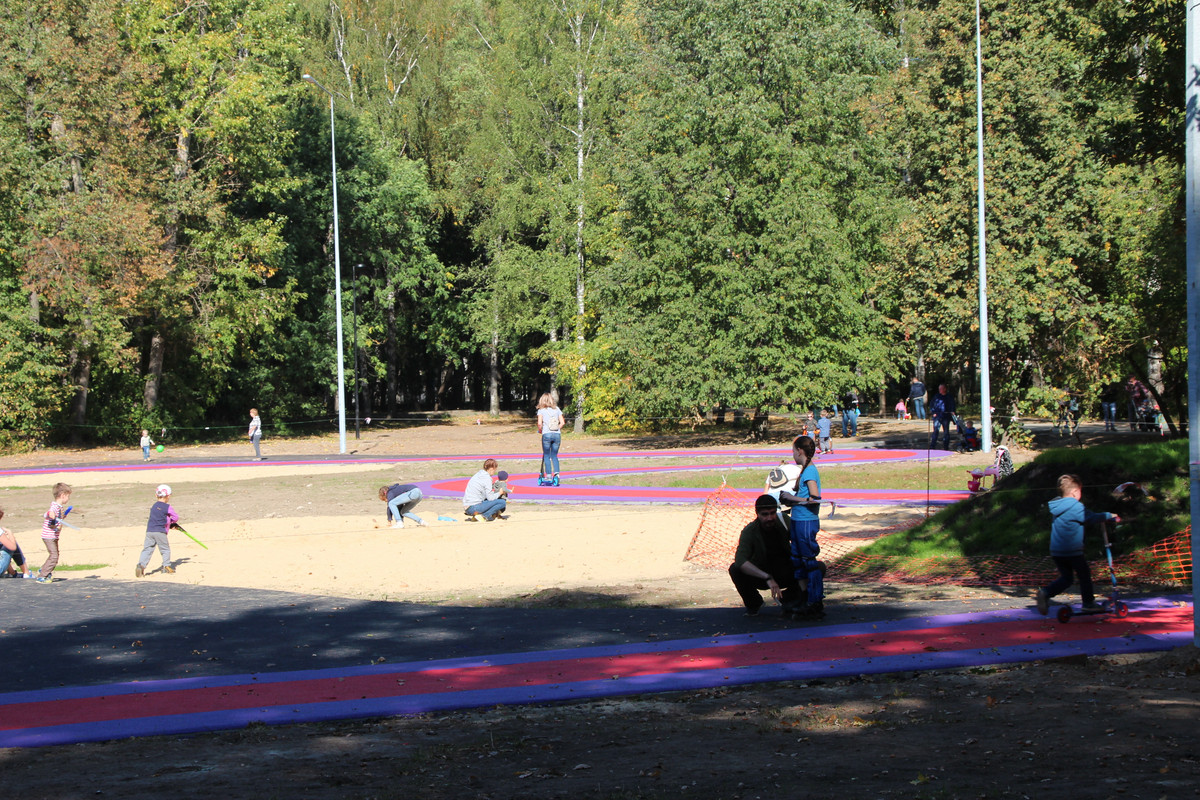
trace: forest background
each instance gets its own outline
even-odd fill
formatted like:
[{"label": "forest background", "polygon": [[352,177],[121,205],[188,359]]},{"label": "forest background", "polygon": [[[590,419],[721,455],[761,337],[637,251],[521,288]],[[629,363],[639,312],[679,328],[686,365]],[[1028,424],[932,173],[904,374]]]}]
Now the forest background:
[{"label": "forest background", "polygon": [[[243,424],[252,405],[276,431],[328,425],[337,398],[329,96],[300,77],[309,72],[334,96],[340,259],[347,368],[358,358],[358,411],[367,417],[452,408],[531,410],[540,392],[556,388],[577,430],[646,427],[731,406],[766,411],[826,405],[850,388],[890,409],[914,374],[977,402],[978,340],[974,3],[898,0],[352,0],[0,0],[0,444],[133,440],[142,427],[189,433]],[[1087,399],[1130,374],[1153,379],[1165,410],[1178,420],[1185,389],[1186,336],[1183,195],[1184,0],[1033,0],[982,4],[991,384],[998,419],[1045,410],[1068,388]]]}]

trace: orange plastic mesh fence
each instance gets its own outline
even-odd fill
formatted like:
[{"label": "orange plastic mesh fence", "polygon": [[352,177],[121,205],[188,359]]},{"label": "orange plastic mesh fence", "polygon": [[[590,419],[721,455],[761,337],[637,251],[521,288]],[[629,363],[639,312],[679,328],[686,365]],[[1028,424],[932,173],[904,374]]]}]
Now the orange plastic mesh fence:
[{"label": "orange plastic mesh fence", "polygon": [[[1012,556],[1008,555],[936,557],[916,560],[857,553],[858,548],[870,541],[917,524],[839,534],[819,533],[823,561],[827,562],[830,580],[848,579],[885,583],[1030,586],[1050,582],[1058,575],[1050,557]],[[733,561],[740,530],[754,518],[753,498],[727,486],[721,486],[705,501],[698,528],[685,555],[685,560],[710,568],[725,569]],[[1119,581],[1128,584],[1186,584],[1191,582],[1191,526],[1152,546],[1114,559],[1114,565]],[[1107,575],[1107,562],[1093,563],[1093,573],[1098,585],[1102,585]]]}]

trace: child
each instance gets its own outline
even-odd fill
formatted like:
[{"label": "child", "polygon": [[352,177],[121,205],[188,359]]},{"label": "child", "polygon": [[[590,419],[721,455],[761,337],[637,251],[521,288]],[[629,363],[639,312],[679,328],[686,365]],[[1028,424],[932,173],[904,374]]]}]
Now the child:
[{"label": "child", "polygon": [[960,450],[969,452],[981,449],[981,442],[976,428],[975,428],[972,420],[965,420],[960,431],[962,439],[962,443]]},{"label": "child", "polygon": [[406,517],[414,521],[418,526],[425,527],[428,525],[411,510],[419,503],[423,496],[422,492],[417,486],[410,484],[392,484],[394,485],[380,487],[378,493],[379,499],[387,504],[387,520],[393,523],[391,527],[397,529],[404,527],[404,518]]},{"label": "child", "polygon": [[150,437],[147,429],[142,429],[141,434],[140,444],[143,454],[143,461],[150,461],[150,447],[155,444]]},{"label": "child", "polygon": [[68,502],[72,491],[70,486],[64,483],[56,483],[52,490],[54,499],[44,517],[41,533],[41,537],[48,552],[48,557],[40,569],[35,582],[42,584],[48,584],[52,582],[52,574],[59,560],[59,541],[63,519],[66,514],[64,507]]},{"label": "child", "polygon": [[906,403],[906,399],[901,398],[897,403],[894,408],[897,420],[904,420],[908,418],[908,415]]},{"label": "child", "polygon": [[[25,557],[12,533],[8,529],[0,528],[0,576],[7,574],[13,577],[33,577],[32,571],[27,571]],[[4,510],[0,507],[0,520],[4,515]]]},{"label": "child", "polygon": [[156,501],[150,509],[143,550],[135,570],[135,577],[144,577],[146,567],[156,547],[160,550],[163,564],[162,569],[164,573],[174,574],[175,570],[171,563],[168,535],[170,528],[176,527],[179,517],[169,502],[172,492],[170,485],[162,484],[156,488]]},{"label": "child", "polygon": [[820,527],[819,512],[821,493],[819,473],[812,461],[817,446],[811,437],[800,436],[793,442],[793,456],[800,473],[794,484],[779,495],[782,505],[791,507],[790,552],[796,580],[803,589],[801,601],[784,610],[795,619],[818,619],[824,616],[823,605],[823,579],[826,564],[816,559],[821,550],[816,537]]},{"label": "child", "polygon": [[820,418],[817,422],[818,435],[820,444],[820,452],[823,454],[832,454],[833,452],[831,441],[831,436],[832,424],[830,419],[826,410],[822,410]]},{"label": "child", "polygon": [[1060,574],[1056,580],[1047,586],[1037,590],[1036,603],[1039,613],[1046,616],[1049,606],[1049,600],[1072,584],[1074,576],[1078,578],[1083,608],[1088,610],[1098,608],[1094,598],[1093,585],[1089,566],[1083,554],[1084,526],[1089,523],[1104,520],[1121,521],[1119,516],[1105,512],[1090,512],[1081,503],[1082,483],[1078,476],[1067,474],[1058,478],[1058,486],[1061,496],[1048,504],[1053,519],[1050,546],[1051,555]]},{"label": "child", "polygon": [[507,481],[510,474],[502,470],[497,473],[495,482],[493,484],[493,490],[497,493],[499,497],[508,498],[510,491]]}]

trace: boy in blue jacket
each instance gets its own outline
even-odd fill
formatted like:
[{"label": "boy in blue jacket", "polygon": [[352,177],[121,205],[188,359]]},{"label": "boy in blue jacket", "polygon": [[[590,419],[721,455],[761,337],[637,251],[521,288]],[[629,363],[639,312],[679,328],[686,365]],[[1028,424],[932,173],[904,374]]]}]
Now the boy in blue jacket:
[{"label": "boy in blue jacket", "polygon": [[1047,504],[1053,518],[1050,547],[1051,555],[1060,574],[1058,578],[1048,586],[1038,589],[1036,597],[1037,610],[1043,615],[1048,614],[1049,600],[1072,584],[1074,577],[1078,577],[1083,609],[1097,608],[1089,565],[1083,555],[1084,525],[1098,521],[1111,520],[1117,523],[1121,521],[1119,516],[1105,512],[1090,512],[1081,504],[1082,484],[1079,476],[1067,474],[1058,479],[1060,497]]}]

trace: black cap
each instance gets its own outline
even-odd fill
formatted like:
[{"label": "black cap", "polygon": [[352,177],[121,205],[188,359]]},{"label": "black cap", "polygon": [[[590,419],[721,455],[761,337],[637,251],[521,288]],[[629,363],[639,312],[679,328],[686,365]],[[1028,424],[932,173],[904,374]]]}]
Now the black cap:
[{"label": "black cap", "polygon": [[777,500],[772,496],[767,494],[763,494],[758,497],[755,502],[755,508],[756,512],[769,511],[774,512],[778,510],[779,504]]},{"label": "black cap", "polygon": [[507,480],[510,474],[502,470],[498,472],[497,477],[500,480]]}]

